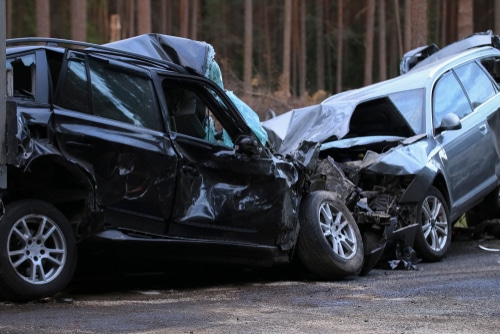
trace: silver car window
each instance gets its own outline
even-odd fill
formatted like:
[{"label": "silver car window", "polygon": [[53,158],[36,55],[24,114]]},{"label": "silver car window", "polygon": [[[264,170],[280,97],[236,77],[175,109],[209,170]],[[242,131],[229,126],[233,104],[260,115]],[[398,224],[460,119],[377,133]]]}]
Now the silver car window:
[{"label": "silver car window", "polygon": [[424,115],[423,111],[424,89],[422,88],[420,89],[416,89],[398,92],[389,95],[389,97],[393,103],[398,109],[403,116],[412,128],[416,134],[422,133],[423,129]]},{"label": "silver car window", "polygon": [[461,119],[472,112],[471,106],[463,89],[453,72],[449,71],[444,74],[439,80],[435,86],[433,93],[433,126],[436,127],[440,126],[442,118],[449,113],[454,113]]},{"label": "silver car window", "polygon": [[495,94],[495,90],[492,81],[488,77],[485,72],[481,69],[477,63],[473,62],[461,66],[455,69],[455,71],[458,77],[466,91],[471,103],[474,108],[478,106],[491,97]]}]

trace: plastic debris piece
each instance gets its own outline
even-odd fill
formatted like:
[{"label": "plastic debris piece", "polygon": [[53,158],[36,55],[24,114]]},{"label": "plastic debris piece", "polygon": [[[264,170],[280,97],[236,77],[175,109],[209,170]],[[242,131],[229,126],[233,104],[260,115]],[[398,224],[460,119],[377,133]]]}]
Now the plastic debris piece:
[{"label": "plastic debris piece", "polygon": [[478,247],[483,250],[491,252],[500,252],[500,249],[495,248],[491,248],[480,245]]}]

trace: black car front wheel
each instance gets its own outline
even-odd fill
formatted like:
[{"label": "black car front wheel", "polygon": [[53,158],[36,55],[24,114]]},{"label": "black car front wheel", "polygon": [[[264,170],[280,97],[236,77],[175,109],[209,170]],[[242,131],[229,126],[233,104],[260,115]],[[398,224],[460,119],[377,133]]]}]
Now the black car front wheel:
[{"label": "black car front wheel", "polygon": [[15,301],[24,301],[51,296],[63,289],[71,280],[76,264],[76,245],[74,234],[68,221],[62,213],[49,203],[37,200],[23,200],[5,206],[5,213],[0,222],[0,296]]},{"label": "black car front wheel", "polygon": [[307,196],[302,203],[300,215],[301,228],[297,248],[298,257],[304,265],[312,274],[321,279],[337,279],[358,274],[362,269],[364,255],[362,238],[356,222],[347,207],[332,193],[325,191],[316,191]]},{"label": "black car front wheel", "polygon": [[417,252],[423,260],[432,262],[441,260],[445,255],[451,244],[451,222],[449,218],[449,210],[446,202],[443,196],[437,188],[432,186],[418,207],[417,216],[421,228],[418,229],[414,245]]}]

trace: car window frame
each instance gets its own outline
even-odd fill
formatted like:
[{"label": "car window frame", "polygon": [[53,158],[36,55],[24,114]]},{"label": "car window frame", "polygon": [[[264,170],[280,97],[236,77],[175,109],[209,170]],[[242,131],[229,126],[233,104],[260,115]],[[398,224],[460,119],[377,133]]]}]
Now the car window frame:
[{"label": "car window frame", "polygon": [[[203,77],[176,73],[159,73],[158,74],[159,85],[158,89],[163,90],[163,80],[169,80],[179,85],[192,88],[203,101],[215,116],[227,133],[234,144],[240,136],[256,137],[244,120],[233,103],[223,90],[214,82]],[[174,131],[170,126],[170,122],[168,120],[172,115],[166,106],[166,120],[170,133],[192,139],[204,143],[215,145],[220,145],[203,139],[194,137]],[[161,98],[167,106],[165,95]],[[214,93],[211,93],[207,90],[209,89]],[[221,145],[227,148],[229,146]]]}]

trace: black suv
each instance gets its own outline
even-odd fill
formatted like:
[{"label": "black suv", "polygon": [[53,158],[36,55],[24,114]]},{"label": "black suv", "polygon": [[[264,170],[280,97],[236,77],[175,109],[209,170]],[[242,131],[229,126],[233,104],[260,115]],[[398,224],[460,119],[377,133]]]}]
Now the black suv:
[{"label": "black suv", "polygon": [[3,140],[7,164],[0,167],[1,206],[3,214],[0,221],[0,296],[6,299],[23,301],[52,295],[64,288],[71,279],[77,264],[77,249],[89,244],[97,245],[101,256],[114,256],[119,250],[148,261],[210,261],[257,266],[267,266],[291,261],[295,252],[309,271],[321,279],[335,279],[359,273],[363,266],[369,267],[360,232],[351,214],[344,204],[338,172],[328,160],[319,160],[319,144],[305,141],[293,154],[284,156],[274,153],[256,115],[232,93],[224,90],[212,47],[206,43],[157,34],[149,34],[101,46],[66,40],[32,38],[7,40],[7,95],[6,122]]}]

